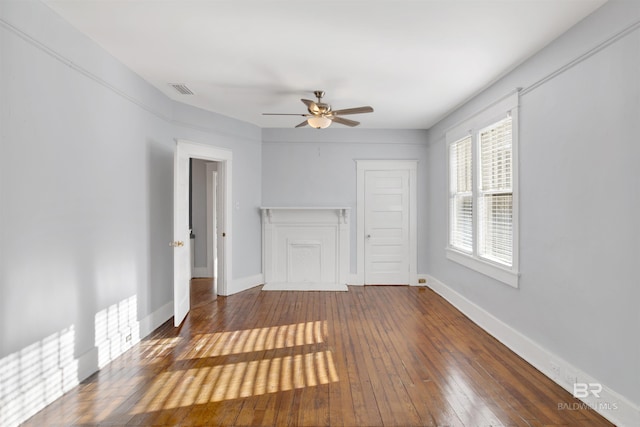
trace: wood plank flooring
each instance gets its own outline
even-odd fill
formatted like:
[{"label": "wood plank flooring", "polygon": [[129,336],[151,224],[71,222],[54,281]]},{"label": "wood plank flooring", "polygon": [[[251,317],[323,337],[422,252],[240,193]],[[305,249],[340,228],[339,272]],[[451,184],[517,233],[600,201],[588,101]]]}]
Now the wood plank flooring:
[{"label": "wood plank flooring", "polygon": [[487,334],[430,289],[413,287],[350,287],[349,292],[261,292],[259,287],[228,297],[211,298],[210,286],[194,286],[193,307],[182,327],[176,330],[169,321],[119,358],[26,422],[26,426],[72,425],[211,426],[611,426],[603,417],[588,409],[568,410],[580,402]]}]

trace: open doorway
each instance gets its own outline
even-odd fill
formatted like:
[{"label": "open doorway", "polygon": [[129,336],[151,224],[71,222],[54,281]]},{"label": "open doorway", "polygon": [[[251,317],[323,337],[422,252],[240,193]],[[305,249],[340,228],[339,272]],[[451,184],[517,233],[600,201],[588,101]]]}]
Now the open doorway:
[{"label": "open doorway", "polygon": [[221,244],[222,235],[217,231],[221,229],[221,225],[218,220],[223,215],[218,211],[222,203],[218,199],[220,192],[218,188],[218,170],[223,168],[219,162],[193,158],[190,161],[190,223],[191,233],[190,237],[191,249],[191,284],[190,289],[192,305],[194,301],[210,301],[216,299],[219,273],[218,264],[218,249]]},{"label": "open doorway", "polygon": [[[211,258],[211,290],[221,295],[227,295],[227,283],[231,269],[231,238],[228,233],[231,228],[231,202],[232,152],[229,150],[178,139],[175,154],[174,179],[174,241],[170,243],[174,250],[174,325],[179,327],[189,311],[191,304],[191,281],[193,277],[191,241],[192,225],[190,221],[190,205],[191,179],[190,164],[197,159],[216,164],[215,203],[216,227],[204,227],[202,233],[204,242],[209,242],[210,247],[209,254],[205,258]],[[213,206],[208,216],[213,221]],[[209,175],[213,187],[213,175]],[[202,266],[208,274],[209,270]],[[213,256],[218,262],[214,263]],[[209,239],[206,234],[211,234]]]}]

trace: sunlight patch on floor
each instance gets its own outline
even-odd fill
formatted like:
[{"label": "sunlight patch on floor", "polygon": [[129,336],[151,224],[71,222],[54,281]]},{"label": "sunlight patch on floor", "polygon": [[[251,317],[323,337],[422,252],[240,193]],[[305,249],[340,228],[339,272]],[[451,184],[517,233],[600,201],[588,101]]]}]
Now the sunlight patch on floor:
[{"label": "sunlight patch on floor", "polygon": [[327,384],[339,381],[331,351],[324,351],[246,362],[232,363],[214,366],[166,372],[159,375],[139,402],[132,410],[132,414],[151,412],[248,397]]},{"label": "sunlight patch on floor", "polygon": [[200,335],[195,338],[193,348],[177,358],[179,360],[213,357],[259,351],[271,350],[322,343],[327,332],[327,321],[313,321],[301,323],[236,331],[230,331]]}]

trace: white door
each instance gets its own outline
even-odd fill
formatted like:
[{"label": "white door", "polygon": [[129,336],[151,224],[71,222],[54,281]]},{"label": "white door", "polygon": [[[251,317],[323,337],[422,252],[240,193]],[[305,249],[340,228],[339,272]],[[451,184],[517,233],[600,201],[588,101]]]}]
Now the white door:
[{"label": "white door", "polygon": [[214,163],[208,163],[206,168],[207,174],[207,268],[209,276],[213,278],[214,291],[215,291],[217,272],[217,197],[217,172],[213,169],[218,166]]},{"label": "white door", "polygon": [[409,187],[410,183],[409,170],[365,170],[364,194],[365,270],[364,284],[397,284],[401,285],[410,283],[410,195]]},{"label": "white door", "polygon": [[174,254],[174,325],[179,326],[186,316],[190,308],[191,251],[189,221],[189,155],[183,151],[178,143],[175,150],[174,159],[174,238],[172,243]]},{"label": "white door", "polygon": [[214,274],[215,278],[216,294],[227,295],[227,288],[226,284],[231,271],[230,265],[231,257],[230,249],[231,245],[231,239],[227,231],[231,229],[231,201],[230,197],[231,193],[230,187],[231,175],[231,160],[218,163],[216,189],[216,225],[215,227],[216,237],[213,242],[216,247],[216,269]]}]

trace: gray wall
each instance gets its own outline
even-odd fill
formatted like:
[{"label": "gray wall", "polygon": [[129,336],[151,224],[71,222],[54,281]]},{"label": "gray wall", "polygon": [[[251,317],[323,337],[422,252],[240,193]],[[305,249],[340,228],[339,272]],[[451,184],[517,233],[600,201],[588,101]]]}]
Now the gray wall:
[{"label": "gray wall", "polygon": [[418,273],[426,273],[426,254],[428,237],[426,215],[427,150],[427,130],[380,130],[334,127],[321,131],[314,129],[263,129],[263,156],[262,197],[264,206],[351,206],[351,273],[356,274],[356,160],[387,159],[418,159],[418,219],[417,223],[418,249]]},{"label": "gray wall", "polygon": [[[73,356],[79,359],[95,349],[95,315],[134,296],[137,320],[148,318],[172,301],[172,251],[167,244],[172,238],[173,149],[177,138],[233,149],[233,279],[261,273],[259,205],[347,205],[355,209],[355,159],[419,159],[418,273],[430,273],[479,306],[636,403],[640,403],[638,338],[640,289],[632,267],[639,261],[638,172],[640,37],[637,29],[564,70],[574,59],[640,19],[639,2],[610,0],[605,6],[547,48],[443,120],[429,131],[387,131],[358,129],[298,130],[263,130],[238,121],[173,102],[136,76],[39,2],[0,2],[0,360],[12,360],[73,325]],[[516,87],[527,88],[521,100],[520,168],[521,186],[521,288],[515,290],[446,260],[446,180],[444,134],[447,129]],[[84,359],[80,374],[94,370],[97,362]],[[355,273],[355,232],[352,228],[352,269]]]},{"label": "gray wall", "polygon": [[[39,2],[0,2],[0,7],[0,359],[13,362],[41,344],[44,338],[60,336],[60,331],[73,331],[73,356],[87,366],[79,366],[79,377],[96,369],[97,361],[84,357],[95,352],[96,315],[133,299],[136,318],[151,327],[159,320],[158,311],[172,302],[172,250],[167,244],[172,240],[173,154],[176,138],[233,149],[233,201],[240,204],[233,217],[234,253],[233,279],[261,274],[259,203],[260,199],[261,156],[260,129],[254,126],[173,102],[138,77]],[[23,389],[36,385],[22,384]]]},{"label": "gray wall", "polygon": [[[614,39],[609,38],[640,20],[640,2],[611,1],[538,54],[430,129],[428,162],[428,228],[430,233],[427,259],[429,273],[502,321],[635,403],[640,403],[640,342],[638,338],[640,289],[636,269],[640,258],[639,199],[640,177],[637,164],[640,154],[640,26]],[[519,289],[513,289],[446,259],[444,249],[447,243],[445,130],[517,87],[522,87],[520,118],[520,234],[521,277]],[[586,52],[591,52],[580,61],[572,62]]]}]

